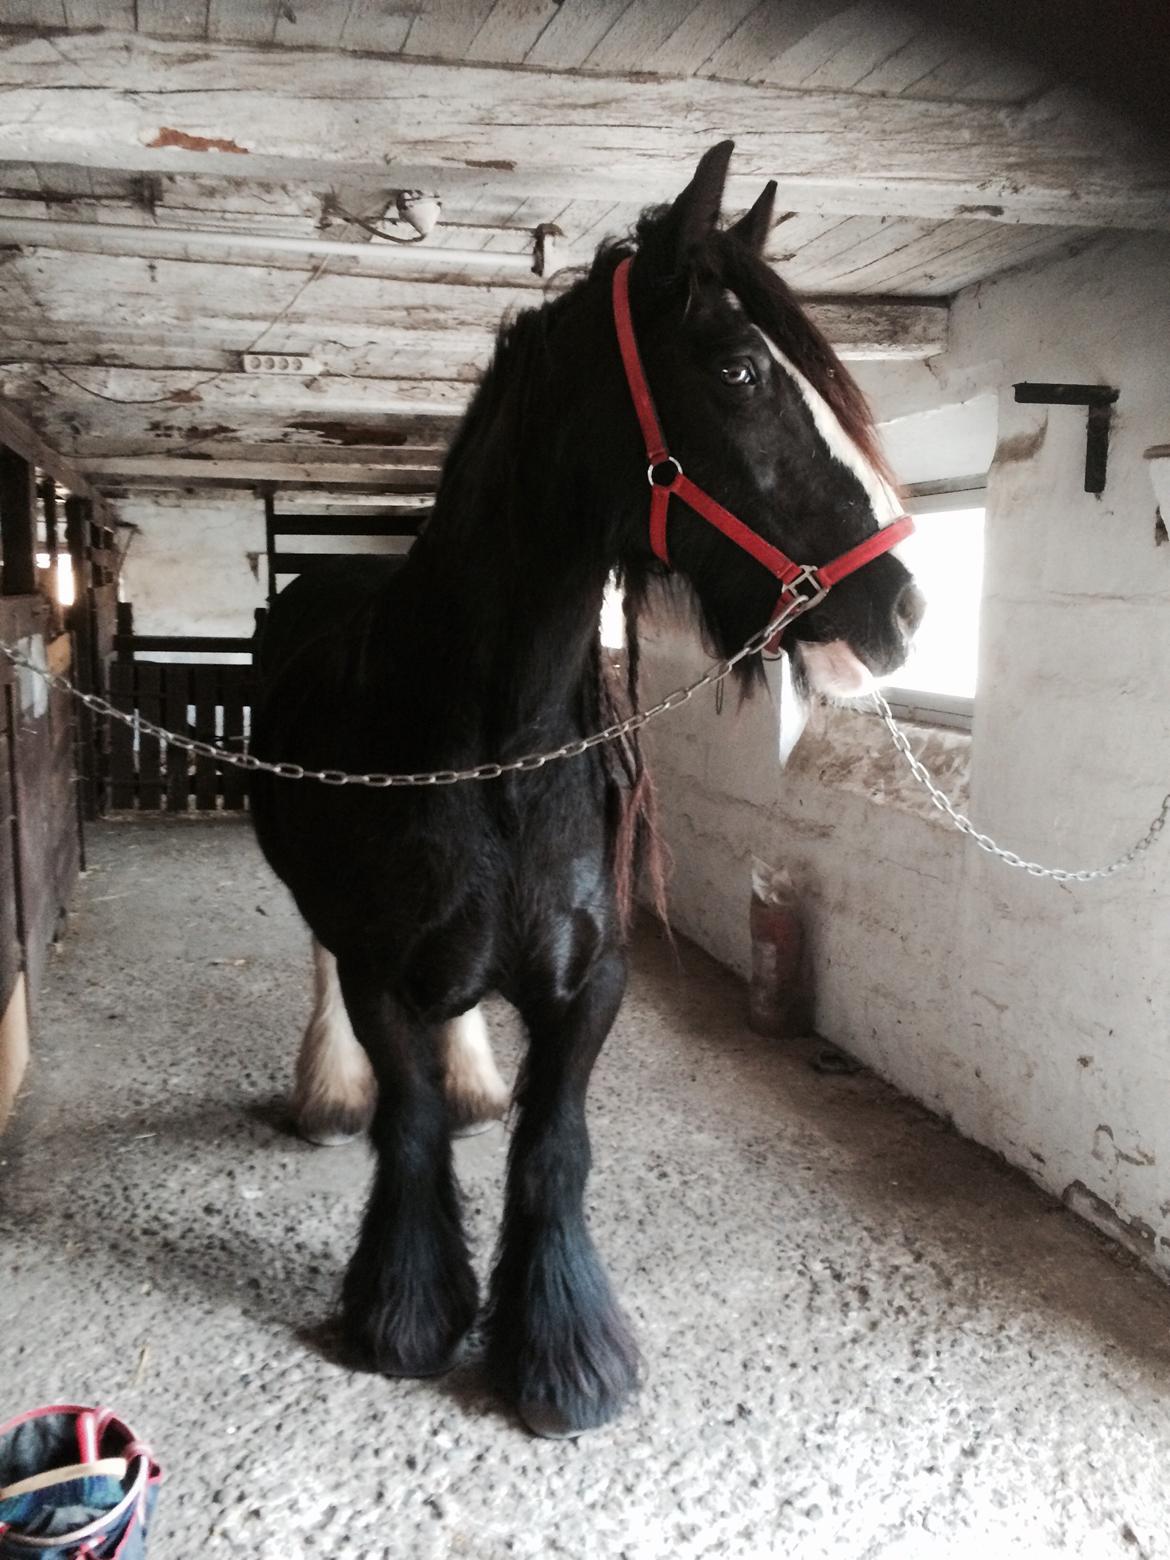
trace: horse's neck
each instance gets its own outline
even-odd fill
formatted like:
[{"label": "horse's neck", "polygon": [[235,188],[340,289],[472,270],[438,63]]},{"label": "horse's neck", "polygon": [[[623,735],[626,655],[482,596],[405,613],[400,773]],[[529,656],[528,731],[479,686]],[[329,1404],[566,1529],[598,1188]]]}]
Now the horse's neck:
[{"label": "horse's neck", "polygon": [[522,485],[528,498],[505,505],[489,478],[480,491],[471,493],[462,483],[448,500],[441,495],[426,536],[417,545],[401,582],[409,597],[434,696],[454,706],[476,709],[495,733],[540,727],[553,730],[574,724],[594,675],[594,655],[605,584],[613,564],[602,541],[603,516],[590,514],[589,498],[578,493],[561,503],[544,480]]}]

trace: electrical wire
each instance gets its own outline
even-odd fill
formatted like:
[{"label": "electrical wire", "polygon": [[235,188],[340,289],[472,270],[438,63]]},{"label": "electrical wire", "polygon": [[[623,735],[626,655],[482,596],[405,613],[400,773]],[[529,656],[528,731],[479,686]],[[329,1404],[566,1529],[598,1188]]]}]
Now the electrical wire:
[{"label": "electrical wire", "polygon": [[405,238],[381,228],[370,222],[347,211],[335,199],[331,198],[328,205],[329,214],[335,215],[344,221],[361,229],[373,237],[397,244],[409,245],[422,242],[426,235],[417,232],[414,238]]},{"label": "electrical wire", "polygon": [[[112,396],[82,383],[58,365],[50,362],[45,365],[78,389],[96,399],[119,405],[174,405],[176,396],[183,398],[218,380],[232,370],[217,370],[187,386],[163,396],[147,398],[127,398]],[[241,356],[255,351],[267,335],[288,315],[311,284],[318,280],[330,263],[331,256],[323,256],[282,308],[241,351]]]}]

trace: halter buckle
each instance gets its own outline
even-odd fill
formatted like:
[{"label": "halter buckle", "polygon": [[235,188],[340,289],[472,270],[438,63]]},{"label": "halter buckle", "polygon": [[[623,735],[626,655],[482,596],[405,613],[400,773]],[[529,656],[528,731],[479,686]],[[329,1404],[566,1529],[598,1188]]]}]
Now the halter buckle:
[{"label": "halter buckle", "polygon": [[[647,480],[651,487],[672,488],[683,474],[680,462],[674,456],[666,455],[659,461],[652,461],[647,468]],[[655,475],[667,467],[674,468],[667,481],[661,480]]]},{"label": "halter buckle", "polygon": [[821,580],[818,566],[804,565],[793,579],[782,583],[781,601],[790,596],[800,602],[800,612],[804,613],[820,603],[827,595],[830,587]]}]

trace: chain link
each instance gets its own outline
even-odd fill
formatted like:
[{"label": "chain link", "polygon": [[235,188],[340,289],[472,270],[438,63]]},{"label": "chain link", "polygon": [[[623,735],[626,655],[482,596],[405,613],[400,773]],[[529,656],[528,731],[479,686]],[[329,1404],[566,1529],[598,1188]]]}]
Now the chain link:
[{"label": "chain link", "polygon": [[797,616],[816,602],[797,596],[735,654],[710,666],[702,676],[690,684],[672,691],[656,704],[592,734],[549,751],[532,753],[504,762],[482,763],[469,768],[407,773],[350,773],[335,769],[313,770],[289,761],[268,762],[248,752],[234,753],[215,744],[170,731],[142,717],[139,712],[121,711],[100,695],[81,691],[66,678],[36,664],[20,649],[0,641],[0,651],[11,663],[38,676],[51,687],[70,695],[96,714],[116,720],[142,736],[149,736],[191,755],[207,758],[229,767],[296,780],[311,780],[334,786],[356,785],[380,789],[437,786],[501,778],[504,774],[534,772],[549,763],[573,757],[636,732],[661,715],[690,701],[702,689],[722,683],[739,663],[760,652]]},{"label": "chain link", "polygon": [[1164,797],[1159,811],[1144,835],[1123,855],[1103,868],[1077,870],[1046,866],[1026,859],[1000,846],[989,836],[979,831],[968,817],[956,809],[947,796],[935,785],[929,772],[911,750],[909,739],[898,725],[886,700],[880,691],[875,689],[872,696],[877,713],[881,716],[895,746],[904,759],[913,776],[927,791],[934,805],[950,819],[956,829],[968,837],[982,850],[1012,867],[1019,868],[1031,876],[1061,883],[1085,883],[1110,877],[1133,865],[1156,841],[1165,827],[1170,810],[1170,792]]},{"label": "chain link", "polygon": [[[671,692],[655,704],[601,730],[548,751],[528,754],[510,761],[482,763],[469,768],[407,773],[351,773],[336,769],[313,770],[289,761],[269,762],[247,752],[235,753],[209,742],[176,733],[143,718],[139,712],[123,712],[101,696],[77,689],[68,679],[41,666],[16,647],[0,642],[0,652],[14,665],[41,678],[46,684],[75,698],[96,714],[120,721],[140,737],[149,736],[183,752],[241,770],[337,786],[356,785],[379,789],[433,787],[500,778],[506,774],[533,772],[555,761],[570,758],[638,731],[663,714],[685,704],[706,687],[720,685],[740,662],[762,651],[809,603],[797,598],[731,657],[711,665],[700,678]],[[989,855],[1034,877],[1061,883],[1084,883],[1106,879],[1130,867],[1157,842],[1170,816],[1170,791],[1144,835],[1127,852],[1104,868],[1072,869],[1043,866],[999,845],[953,805],[912,750],[909,739],[899,726],[883,694],[875,689],[872,695],[875,708],[915,780],[925,788],[933,803],[961,833]]]}]

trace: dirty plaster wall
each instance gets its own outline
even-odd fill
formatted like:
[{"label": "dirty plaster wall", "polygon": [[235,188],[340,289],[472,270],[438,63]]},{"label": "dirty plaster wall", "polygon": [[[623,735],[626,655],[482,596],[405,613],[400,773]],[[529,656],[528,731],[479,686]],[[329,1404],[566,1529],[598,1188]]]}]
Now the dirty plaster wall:
[{"label": "dirty plaster wall", "polygon": [[255,609],[265,604],[265,520],[262,500],[251,493],[151,492],[122,499],[118,506],[120,517],[136,525],[123,572],[123,598],[133,603],[135,632],[148,635],[200,635],[245,636],[253,633]]},{"label": "dirty plaster wall", "polygon": [[[1101,885],[1057,887],[1005,869],[951,831],[897,770],[885,735],[872,717],[834,710],[818,714],[781,772],[775,703],[758,699],[737,714],[730,697],[721,717],[707,698],[654,728],[653,757],[674,864],[673,921],[734,968],[749,968],[747,910],[752,853],[793,870],[808,920],[819,1029],[1031,1175],[1168,1274],[1170,1270],[1170,913],[1170,843],[1129,873]],[[972,737],[934,732],[925,757],[980,826],[1029,857],[1075,867],[1109,862],[1143,833],[1170,782],[1170,547],[1155,544],[1155,498],[1143,450],[1170,437],[1170,243],[1157,236],[1118,236],[1046,266],[971,288],[956,301],[949,354],[931,365],[871,365],[865,385],[901,450],[919,413],[997,393],[999,446],[989,474],[985,590],[976,717]],[[1015,405],[1011,385],[1023,379],[1119,385],[1106,492],[1100,500],[1083,493],[1084,411]],[[691,636],[661,623],[647,643],[647,695],[688,678],[704,661]],[[968,474],[952,467],[926,443],[914,479]]]}]

